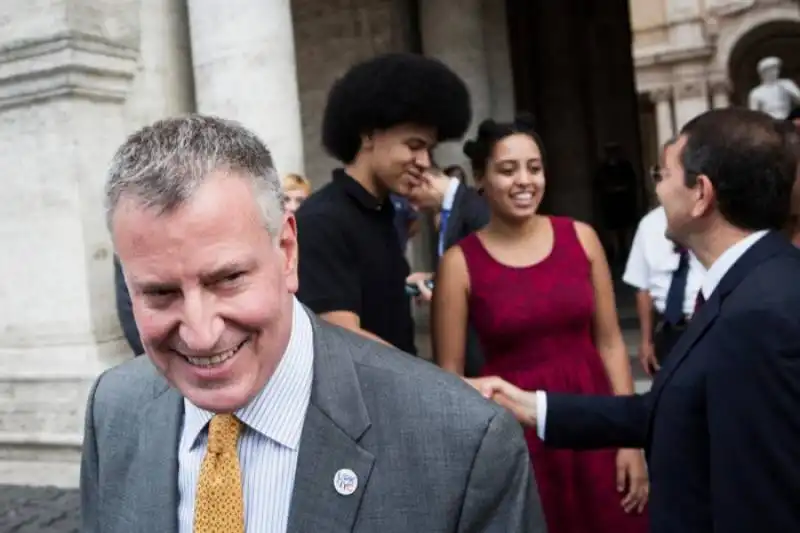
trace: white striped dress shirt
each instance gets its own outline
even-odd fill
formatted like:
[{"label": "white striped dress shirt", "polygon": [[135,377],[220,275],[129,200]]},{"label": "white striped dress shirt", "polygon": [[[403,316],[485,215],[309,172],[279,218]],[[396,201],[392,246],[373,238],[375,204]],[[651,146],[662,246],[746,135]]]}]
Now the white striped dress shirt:
[{"label": "white striped dress shirt", "polygon": [[[294,485],[300,439],[311,392],[313,369],[313,334],[310,319],[296,298],[294,302],[292,332],[285,354],[266,386],[249,404],[234,414],[245,424],[237,447],[242,474],[245,516],[245,531],[252,533],[285,533]],[[214,414],[195,406],[185,399],[183,427],[179,445],[179,510],[179,533],[192,533],[196,492],[201,464],[206,453],[207,439],[207,425]]]}]

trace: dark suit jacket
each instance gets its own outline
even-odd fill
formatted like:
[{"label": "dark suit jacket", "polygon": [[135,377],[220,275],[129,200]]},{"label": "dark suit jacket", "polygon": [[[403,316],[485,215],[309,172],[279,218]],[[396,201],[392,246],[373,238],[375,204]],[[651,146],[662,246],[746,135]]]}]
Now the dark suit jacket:
[{"label": "dark suit jacket", "polygon": [[[443,249],[448,249],[470,234],[482,228],[488,223],[490,215],[489,208],[486,202],[474,189],[462,184],[458,187],[445,230]],[[468,326],[465,359],[465,376],[472,377],[479,375],[484,359],[478,338],[473,328]]]},{"label": "dark suit jacket", "polygon": [[114,256],[114,263],[115,295],[118,318],[127,342],[136,356],[145,353],[143,348],[133,314],[130,296],[125,281],[120,262],[116,256]]},{"label": "dark suit jacket", "polygon": [[644,447],[647,451],[652,486],[650,512],[652,533],[739,533],[800,531],[800,333],[800,253],[782,236],[772,232],[761,239],[734,264],[692,321],[656,377],[651,392],[641,396],[600,398],[549,394],[545,434],[547,445],[575,448]]},{"label": "dark suit jacket", "polygon": [[457,188],[450,214],[448,218],[444,239],[444,250],[448,249],[470,234],[482,228],[489,222],[490,214],[489,208],[484,198],[474,189],[462,184]]}]

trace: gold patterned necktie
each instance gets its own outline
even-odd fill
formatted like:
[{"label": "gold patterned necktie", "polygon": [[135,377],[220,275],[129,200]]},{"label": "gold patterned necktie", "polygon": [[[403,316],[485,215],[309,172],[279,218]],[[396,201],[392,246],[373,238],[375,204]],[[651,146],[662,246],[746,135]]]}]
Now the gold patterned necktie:
[{"label": "gold patterned necktie", "polygon": [[242,426],[240,421],[231,414],[216,414],[209,422],[207,451],[201,466],[195,504],[194,533],[244,533],[244,510],[241,471],[238,458],[237,445]]}]

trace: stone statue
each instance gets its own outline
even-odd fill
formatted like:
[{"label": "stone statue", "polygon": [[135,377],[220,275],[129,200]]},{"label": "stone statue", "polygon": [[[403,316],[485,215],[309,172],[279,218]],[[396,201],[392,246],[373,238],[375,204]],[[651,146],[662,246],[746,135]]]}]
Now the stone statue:
[{"label": "stone statue", "polygon": [[783,79],[779,78],[782,61],[776,57],[765,57],[757,63],[757,70],[761,79],[762,83],[752,90],[749,95],[749,108],[766,113],[776,119],[783,120],[787,118],[792,108],[800,103],[800,90],[792,79]]}]

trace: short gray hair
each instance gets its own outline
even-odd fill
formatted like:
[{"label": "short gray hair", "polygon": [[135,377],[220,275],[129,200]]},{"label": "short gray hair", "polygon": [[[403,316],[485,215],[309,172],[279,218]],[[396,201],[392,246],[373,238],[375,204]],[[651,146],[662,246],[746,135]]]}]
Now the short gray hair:
[{"label": "short gray hair", "polygon": [[130,135],[114,155],[108,175],[105,189],[106,221],[110,230],[115,210],[121,198],[131,197],[137,200],[146,208],[154,208],[163,213],[171,211],[186,202],[213,171],[224,170],[240,173],[243,178],[250,180],[267,229],[273,237],[278,235],[283,215],[283,196],[281,184],[268,148],[254,133],[235,122],[215,117],[193,114],[158,121]]}]

